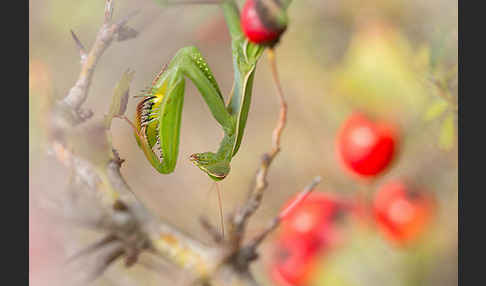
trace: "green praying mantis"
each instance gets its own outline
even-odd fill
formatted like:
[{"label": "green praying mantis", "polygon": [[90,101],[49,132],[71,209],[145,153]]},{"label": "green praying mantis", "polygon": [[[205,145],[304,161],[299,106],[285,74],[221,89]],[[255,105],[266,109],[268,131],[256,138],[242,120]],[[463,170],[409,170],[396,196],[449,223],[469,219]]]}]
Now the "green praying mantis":
[{"label": "green praying mantis", "polygon": [[234,1],[225,0],[220,3],[232,40],[232,53],[234,69],[234,82],[229,98],[229,102],[226,104],[216,81],[206,61],[196,47],[185,47],[179,50],[167,66],[156,77],[137,106],[135,122],[135,132],[137,143],[153,167],[160,173],[167,174],[174,171],[178,155],[182,108],[184,99],[185,79],[190,79],[196,87],[209,108],[212,115],[224,132],[224,136],[216,153],[212,152],[195,153],[190,156],[190,161],[215,181],[223,180],[230,172],[230,162],[239,150],[242,140],[250,106],[256,65],[264,50],[264,46],[251,43],[245,37],[241,30],[239,16],[239,11]]}]

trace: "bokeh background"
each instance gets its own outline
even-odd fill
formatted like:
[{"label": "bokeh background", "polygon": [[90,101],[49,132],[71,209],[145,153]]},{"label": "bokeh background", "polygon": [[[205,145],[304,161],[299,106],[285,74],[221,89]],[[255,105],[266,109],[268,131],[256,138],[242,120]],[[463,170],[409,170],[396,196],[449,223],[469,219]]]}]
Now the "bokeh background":
[{"label": "bokeh background", "polygon": [[[289,108],[288,123],[281,141],[282,151],[273,164],[268,178],[269,185],[261,208],[251,222],[249,235],[262,229],[288,198],[308,184],[318,174],[324,179],[317,190],[351,196],[365,186],[347,173],[338,162],[335,150],[335,137],[340,124],[356,109],[400,126],[401,136],[399,152],[391,167],[369,187],[369,193],[388,180],[405,177],[410,178],[435,194],[439,202],[438,214],[419,246],[403,249],[389,243],[373,230],[357,230],[346,245],[327,256],[311,285],[457,285],[457,214],[458,194],[457,111],[444,97],[457,101],[458,8],[456,0],[326,0],[294,0],[288,11],[290,24],[277,49],[278,69]],[[29,87],[30,277],[32,285],[70,285],[68,280],[60,281],[63,259],[92,240],[97,234],[61,223],[49,209],[48,197],[66,188],[70,173],[48,154],[46,139],[46,114],[53,99],[62,98],[77,79],[79,71],[79,53],[70,35],[71,28],[88,49],[93,42],[103,19],[104,0],[29,0]],[[94,118],[101,119],[108,110],[114,86],[128,67],[136,72],[130,89],[133,96],[152,82],[153,77],[181,46],[195,45],[202,51],[224,94],[230,93],[233,78],[229,38],[220,9],[213,5],[176,6],[165,8],[150,0],[118,0],[115,4],[115,20],[138,8],[142,11],[128,24],[141,33],[134,39],[112,44],[98,64],[87,101],[84,106],[94,111]],[[138,197],[159,216],[204,241],[210,241],[196,219],[205,213],[215,224],[219,223],[217,197],[209,178],[186,159],[191,153],[216,150],[222,133],[191,82],[187,86],[182,121],[179,158],[174,174],[165,175],[158,174],[146,160],[126,122],[115,120],[112,126],[113,144],[125,161],[121,171]],[[251,185],[261,155],[271,148],[271,133],[277,119],[279,107],[266,57],[263,56],[257,69],[250,113],[241,149],[233,160],[231,173],[221,184],[225,211],[231,210],[242,201]],[[94,285],[166,285],[181,282],[181,274],[169,266],[158,272],[141,266],[126,269],[118,263],[110,268]],[[267,285],[274,285],[266,273],[273,236],[263,244],[262,259],[253,265],[257,278]],[[129,98],[127,115],[133,118],[137,99]],[[432,78],[444,84],[437,86]]]}]

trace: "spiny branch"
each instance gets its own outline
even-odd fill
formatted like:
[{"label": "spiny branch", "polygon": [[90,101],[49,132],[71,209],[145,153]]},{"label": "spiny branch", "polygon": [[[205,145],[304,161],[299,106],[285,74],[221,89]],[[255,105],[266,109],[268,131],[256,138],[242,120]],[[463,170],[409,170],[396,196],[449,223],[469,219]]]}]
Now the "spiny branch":
[{"label": "spiny branch", "polygon": [[[107,208],[101,212],[101,221],[92,221],[86,222],[96,229],[106,232],[105,237],[101,242],[96,242],[70,259],[74,260],[103,248],[103,252],[107,252],[100,264],[96,265],[88,280],[96,278],[116,259],[125,254],[127,266],[133,264],[141,251],[148,250],[158,254],[179,267],[191,270],[199,275],[206,274],[215,260],[210,249],[164,222],[159,221],[136,197],[124,179],[120,172],[121,165],[123,161],[114,149],[104,168],[94,165],[84,158],[80,157],[67,147],[64,139],[74,130],[74,126],[84,122],[87,118],[82,116],[81,108],[87,98],[92,77],[98,61],[112,42],[119,33],[123,31],[128,20],[135,15],[138,11],[133,12],[114,24],[111,23],[113,14],[114,0],[106,0],[105,5],[104,22],[90,51],[86,52],[84,46],[74,32],[70,31],[79,50],[82,60],[81,72],[76,83],[69,91],[66,97],[56,106],[54,114],[54,123],[62,121],[62,125],[56,125],[52,143],[52,148],[57,158],[67,167],[72,168],[79,186],[84,186],[80,191],[80,196],[93,196],[104,202],[97,207]],[[99,134],[111,137],[101,121],[94,124],[104,130]],[[84,138],[90,139],[93,134],[85,134]],[[103,245],[116,245],[118,246],[108,248]]]},{"label": "spiny branch", "polygon": [[137,10],[121,20],[117,23],[112,24],[113,5],[114,5],[112,0],[106,0],[105,5],[105,12],[104,23],[98,32],[95,42],[88,53],[73,31],[70,31],[76,44],[80,50],[81,60],[81,70],[78,79],[73,87],[69,91],[65,98],[60,103],[69,107],[75,111],[74,116],[77,116],[77,124],[85,120],[93,114],[86,116],[80,108],[87,98],[88,93],[96,66],[100,58],[108,47],[109,47],[119,32],[123,30],[127,21],[137,13],[139,12]]}]

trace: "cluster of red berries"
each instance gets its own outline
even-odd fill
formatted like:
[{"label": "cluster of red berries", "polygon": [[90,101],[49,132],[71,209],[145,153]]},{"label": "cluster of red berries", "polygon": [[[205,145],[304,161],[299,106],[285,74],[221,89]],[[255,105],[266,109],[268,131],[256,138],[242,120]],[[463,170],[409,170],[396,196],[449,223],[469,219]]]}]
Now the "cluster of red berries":
[{"label": "cluster of red berries", "polygon": [[[276,252],[272,259],[270,270],[272,278],[282,285],[304,285],[311,276],[319,256],[343,242],[341,230],[341,226],[348,215],[363,217],[363,210],[371,210],[370,217],[364,212],[364,218],[371,217],[380,231],[391,241],[399,245],[404,245],[413,241],[422,233],[434,213],[435,201],[433,196],[400,179],[383,184],[374,195],[370,208],[356,200],[352,203],[327,193],[315,192],[293,209],[283,219],[275,245]],[[373,121],[361,113],[354,113],[342,126],[336,138],[336,153],[341,163],[352,176],[367,180],[375,178],[389,167],[397,152],[398,134],[395,127],[386,122]],[[279,0],[246,0],[241,15],[241,25],[246,38],[253,43],[273,47],[279,40],[287,25],[285,10]],[[299,199],[297,195],[284,205],[283,210]]]},{"label": "cluster of red berries", "polygon": [[[318,258],[344,241],[341,229],[345,217],[363,217],[363,210],[371,210],[368,217],[365,213],[365,218],[372,218],[379,230],[393,243],[400,246],[406,245],[416,240],[428,225],[435,211],[435,200],[432,195],[402,179],[395,179],[384,184],[376,191],[369,207],[358,200],[349,201],[327,193],[315,192],[289,213],[282,222],[280,231],[275,244],[275,254],[270,265],[271,277],[281,285],[305,285],[309,278],[313,276]],[[357,177],[371,179],[384,172],[390,165],[397,150],[398,134],[395,127],[385,122],[374,121],[362,114],[355,113],[343,124],[337,136],[336,145],[336,152],[347,171]],[[294,196],[286,205],[290,204],[295,200]]]},{"label": "cluster of red berries", "polygon": [[[342,240],[342,235],[340,225],[344,223],[345,217],[352,207],[345,201],[329,193],[319,192],[313,192],[299,205],[291,210],[283,219],[280,228],[280,232],[276,242],[276,252],[270,268],[272,278],[283,285],[303,285],[308,278],[312,277],[312,273],[315,268],[316,256],[328,249],[335,248]],[[298,196],[292,198],[284,205],[283,209],[294,203]]]}]

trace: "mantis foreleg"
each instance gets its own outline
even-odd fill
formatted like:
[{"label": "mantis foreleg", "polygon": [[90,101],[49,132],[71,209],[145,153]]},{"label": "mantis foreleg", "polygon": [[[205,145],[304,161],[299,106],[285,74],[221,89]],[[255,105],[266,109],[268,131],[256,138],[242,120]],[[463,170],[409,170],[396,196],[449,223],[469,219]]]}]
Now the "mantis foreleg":
[{"label": "mantis foreleg", "polygon": [[190,160],[214,179],[223,179],[229,172],[229,162],[231,158],[231,147],[235,139],[235,127],[234,120],[226,109],[222,95],[211,71],[197,48],[193,47],[186,47],[181,49],[172,60],[165,71],[160,74],[146,96],[138,105],[135,125],[137,129],[137,136],[140,146],[144,151],[151,164],[161,173],[169,173],[174,170],[178,154],[179,138],[181,118],[185,86],[185,78],[189,78],[194,84],[208,106],[213,116],[222,128],[224,132],[224,136],[218,152],[214,153],[210,152],[192,154]]}]

